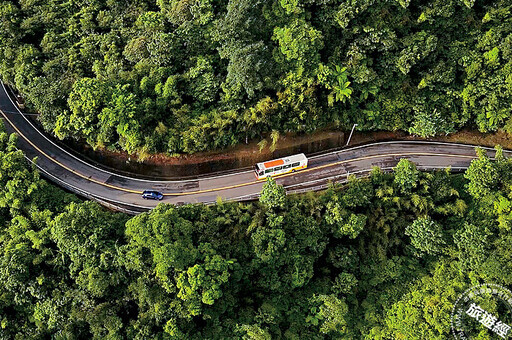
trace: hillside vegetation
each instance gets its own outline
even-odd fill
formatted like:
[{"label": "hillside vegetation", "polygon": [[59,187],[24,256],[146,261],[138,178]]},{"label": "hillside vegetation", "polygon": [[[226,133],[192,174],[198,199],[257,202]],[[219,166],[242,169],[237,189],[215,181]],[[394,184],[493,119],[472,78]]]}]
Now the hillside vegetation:
[{"label": "hillside vegetation", "polygon": [[264,187],[260,201],[246,204],[221,202],[216,205],[159,206],[151,212],[132,217],[107,211],[92,202],[82,202],[45,182],[14,147],[15,138],[2,132],[0,138],[0,329],[1,339],[259,339],[446,339],[450,337],[450,313],[458,295],[471,286],[483,281],[512,286],[512,161],[503,158],[498,148],[497,160],[489,160],[482,151],[465,174],[453,175],[448,171],[420,172],[408,160],[401,160],[393,173],[385,174],[376,168],[367,179],[353,179],[344,187],[334,186],[322,193],[287,197],[282,189],[271,181]]},{"label": "hillside vegetation", "polygon": [[155,152],[188,153],[224,147],[252,139],[259,140],[271,133],[274,139],[286,132],[308,133],[324,126],[348,129],[356,122],[360,130],[403,130],[422,136],[450,133],[466,126],[486,132],[502,128],[512,133],[512,6],[508,0],[378,0],[73,0],[2,0],[0,4],[0,76],[25,95],[32,108],[42,114],[40,119],[46,130],[61,138],[72,137],[86,140],[91,145],[142,153]]}]

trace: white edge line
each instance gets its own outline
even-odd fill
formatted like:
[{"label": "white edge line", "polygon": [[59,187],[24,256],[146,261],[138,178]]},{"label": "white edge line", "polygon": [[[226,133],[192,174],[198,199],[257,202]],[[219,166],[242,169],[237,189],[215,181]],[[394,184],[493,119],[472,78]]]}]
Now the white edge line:
[{"label": "white edge line", "polygon": [[[104,173],[135,181],[157,183],[175,183],[192,182],[210,179],[214,179],[252,172],[252,170],[241,171],[234,174],[221,175],[196,179],[160,181],[141,179],[127,176],[109,171],[98,167],[81,159],[67,151],[55,143],[46,136],[28,120],[11,98],[3,82],[1,82],[3,89],[12,105],[29,124],[35,130],[51,144],[69,156],[90,167]],[[480,147],[487,150],[494,150],[494,148],[486,147],[482,146],[457,143],[433,141],[421,141],[414,140],[410,141],[392,141],[376,142],[347,148],[309,157],[309,159],[314,159],[334,154],[340,154],[363,148],[376,146],[384,144],[398,144],[402,143],[419,144],[432,144],[457,146],[469,148],[473,148]],[[504,150],[504,152],[512,152],[508,150]]]},{"label": "white edge line", "polygon": [[[24,153],[24,157],[31,163],[34,164],[41,173],[46,176],[53,178],[57,182],[63,183],[63,187],[69,187],[77,191],[75,194],[78,195],[87,195],[94,199],[100,200],[107,204],[110,202],[118,203],[124,205],[150,210],[155,207],[140,206],[135,204],[123,202],[112,199],[88,192],[80,188],[61,179],[50,173],[28,157]],[[121,207],[116,207],[116,208],[132,212],[135,212]],[[23,151],[19,149],[18,150]]]},{"label": "white edge line", "polygon": [[[299,183],[286,186],[283,187],[286,189],[303,185],[306,184],[313,184],[313,183],[332,179],[340,177],[346,177],[350,175],[363,173],[364,172],[370,172],[374,169],[373,168],[371,169],[364,169],[348,173],[348,172],[319,179],[312,180],[308,182]],[[416,165],[417,168],[421,171],[422,168],[427,169],[444,169],[448,168],[453,169],[466,169],[469,167],[462,167],[440,166],[426,166]],[[394,169],[394,167],[389,167],[383,168],[379,167],[380,170],[386,171]]]},{"label": "white edge line", "polygon": [[[1,82],[3,89],[11,103],[20,114],[30,125],[35,130],[51,144],[73,158],[85,165],[95,169],[100,172],[134,181],[153,183],[183,183],[214,179],[252,172],[252,170],[243,171],[232,174],[221,175],[196,179],[164,181],[160,181],[141,179],[136,178],[114,173],[104,169],[99,168],[94,165],[83,160],[70,153],[55,143],[46,136],[28,120],[11,98],[3,82]],[[314,159],[335,154],[341,154],[363,148],[377,146],[384,144],[398,144],[402,143],[419,144],[431,144],[444,145],[457,146],[469,148],[473,148],[480,147],[487,150],[494,150],[494,148],[481,146],[447,142],[429,141],[387,141],[383,142],[377,142],[356,146],[310,157],[309,159]],[[504,152],[512,152],[508,150],[504,150]]]},{"label": "white edge line", "polygon": [[[283,187],[287,190],[286,194],[292,194],[299,193],[303,190],[304,192],[308,191],[312,191],[323,190],[316,187],[300,189],[291,189],[289,193],[287,189],[297,186],[333,179],[340,177],[346,177],[337,183],[345,183],[348,181],[347,176],[352,175],[358,174],[366,172],[372,172],[373,168],[371,169],[364,169],[348,173],[341,174],[301,183],[289,185]],[[417,165],[417,167],[421,172],[421,169],[446,169],[446,168],[462,170],[468,169],[468,167],[462,167],[440,166],[423,166]],[[258,192],[257,194],[248,194],[227,199],[227,201],[237,201],[235,200],[256,196],[256,198],[260,196]],[[378,168],[383,171],[388,171],[393,169],[395,167],[390,167],[382,168]],[[321,186],[328,186],[325,184]],[[298,192],[292,192],[296,190]]]},{"label": "white edge line", "polygon": [[[8,98],[12,104],[15,108],[20,114],[30,125],[35,130],[44,138],[51,144],[69,156],[86,165],[97,170],[107,174],[116,176],[132,180],[135,180],[145,182],[156,182],[153,180],[139,179],[112,172],[98,167],[81,159],[67,151],[44,135],[41,131],[30,122],[23,113],[13,101],[8,92],[3,82],[1,82],[3,88]],[[170,181],[158,181],[159,184],[163,182],[168,183],[174,183],[191,182],[201,180],[201,179],[176,180]],[[227,174],[225,175],[221,175],[204,178],[207,179],[212,179],[230,176],[233,174]],[[247,171],[238,172],[235,174],[248,173],[253,172],[251,170],[245,170]]]},{"label": "white edge line", "polygon": [[[25,154],[24,156],[28,161],[36,166],[40,171],[58,182],[64,183],[64,185],[70,187],[81,193],[88,195],[100,203],[105,203],[113,208],[125,213],[130,213],[139,214],[144,212],[134,211],[119,207],[109,203],[109,202],[120,203],[118,204],[144,209],[150,211],[156,207],[148,207],[119,201],[94,194],[88,192],[64,181],[51,174],[30,159]],[[350,173],[341,174],[301,183],[285,186],[288,194],[301,193],[299,192],[294,192],[293,188],[289,193],[288,189],[296,186],[328,180],[352,174],[358,174],[371,171],[373,168],[371,169],[364,169]],[[246,198],[250,198],[255,199],[259,197],[261,193],[251,193],[253,194],[248,194],[225,199],[225,201],[231,202]],[[444,169],[448,168],[453,169],[467,169],[467,167],[457,167],[435,166],[416,166],[420,169],[422,168],[429,169]],[[294,191],[299,191],[304,190],[304,192],[321,190],[323,189],[312,187],[314,188],[297,189]],[[208,202],[186,203],[187,204],[203,204],[208,205],[213,204],[217,201],[206,201]],[[387,167],[385,168],[378,168],[384,171],[392,170],[394,167]],[[339,181],[339,183],[345,183],[348,181],[346,178]],[[169,204],[174,205],[176,204],[161,202],[164,204]],[[80,193],[75,194],[81,195]]]},{"label": "white edge line", "polygon": [[[490,151],[494,151],[494,148],[482,146],[457,143],[447,142],[431,141],[413,140],[409,141],[403,140],[399,140],[395,141],[389,141],[377,142],[355,146],[350,148],[334,151],[329,152],[324,154],[316,155],[309,158],[309,159],[313,159],[330,155],[338,153],[342,153],[347,151],[351,151],[367,147],[371,147],[380,145],[385,144],[398,144],[402,143],[407,144],[409,143],[414,144],[433,144],[442,145],[457,146],[471,148],[475,148],[479,147]],[[511,150],[504,149],[503,151],[508,153],[512,152]]]}]

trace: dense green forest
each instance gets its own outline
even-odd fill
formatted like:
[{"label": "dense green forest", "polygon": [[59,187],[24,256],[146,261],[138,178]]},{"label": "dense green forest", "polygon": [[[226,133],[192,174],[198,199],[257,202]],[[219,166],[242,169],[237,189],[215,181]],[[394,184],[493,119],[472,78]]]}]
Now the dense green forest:
[{"label": "dense green forest", "polygon": [[224,147],[249,140],[260,140],[272,132],[273,139],[286,132],[308,133],[322,127],[348,129],[356,122],[360,130],[404,130],[421,137],[453,132],[465,126],[485,132],[501,129],[512,133],[512,5],[509,0],[215,0],[16,0],[1,0],[0,5],[0,76],[24,94],[32,108],[41,113],[40,120],[44,127],[60,138],[71,137],[83,139],[93,146],[102,146],[145,154],[154,152],[187,153]]},{"label": "dense green forest", "polygon": [[259,339],[447,339],[450,331],[450,311],[458,295],[474,284],[486,282],[512,286],[512,160],[503,158],[500,148],[494,161],[481,152],[465,174],[452,174],[448,171],[421,172],[408,160],[401,160],[392,173],[384,173],[376,168],[367,179],[351,179],[346,186],[334,186],[323,192],[297,196],[286,196],[283,188],[270,180],[264,187],[260,201],[246,204],[220,202],[215,206],[189,205],[178,207],[162,204],[152,211],[133,217],[108,211],[93,202],[83,202],[44,181],[15,148],[15,137],[2,132],[0,136],[0,282],[0,339],[7,339]]}]

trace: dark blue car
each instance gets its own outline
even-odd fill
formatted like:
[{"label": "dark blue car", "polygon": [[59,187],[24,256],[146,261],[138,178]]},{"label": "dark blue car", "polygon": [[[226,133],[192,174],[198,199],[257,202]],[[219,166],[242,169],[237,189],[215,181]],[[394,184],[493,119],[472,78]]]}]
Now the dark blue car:
[{"label": "dark blue car", "polygon": [[164,196],[163,195],[163,194],[157,191],[149,190],[145,190],[142,194],[142,198],[147,199],[149,199],[162,200]]}]

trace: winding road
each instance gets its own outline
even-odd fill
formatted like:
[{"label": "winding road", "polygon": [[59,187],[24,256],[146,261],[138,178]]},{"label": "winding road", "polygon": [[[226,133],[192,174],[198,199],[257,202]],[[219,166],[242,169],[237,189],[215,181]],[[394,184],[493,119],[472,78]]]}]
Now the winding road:
[{"label": "winding road", "polygon": [[[188,203],[215,203],[220,196],[223,200],[250,200],[258,197],[264,181],[257,181],[252,171],[243,169],[237,172],[226,174],[218,174],[198,179],[174,181],[147,180],[134,178],[114,173],[91,164],[75,156],[64,148],[56,144],[42,133],[24,115],[13,102],[3,84],[0,88],[0,111],[8,131],[14,131],[19,135],[18,148],[23,150],[28,160],[37,157],[36,166],[46,178],[71,191],[115,209],[134,214],[150,210],[161,202],[141,199],[142,190],[151,189],[161,191],[164,195],[163,203],[181,204]],[[276,177],[276,181],[285,187],[288,193],[325,189],[329,182],[345,182],[349,174],[360,176],[365,175],[375,166],[389,171],[402,158],[407,158],[416,163],[419,169],[430,169],[450,167],[455,170],[465,169],[475,157],[474,146],[461,144],[421,141],[392,141],[365,145],[327,153],[309,158],[308,168],[299,172]]]}]

